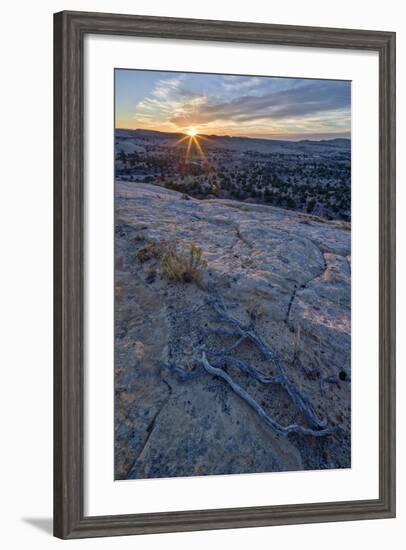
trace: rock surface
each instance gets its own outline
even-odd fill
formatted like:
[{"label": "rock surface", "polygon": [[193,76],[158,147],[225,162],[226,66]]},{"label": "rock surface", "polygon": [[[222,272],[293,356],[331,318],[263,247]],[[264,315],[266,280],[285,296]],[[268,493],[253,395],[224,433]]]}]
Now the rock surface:
[{"label": "rock surface", "polygon": [[[349,225],[341,222],[325,222],[310,216],[272,207],[218,199],[200,201],[153,185],[116,182],[115,355],[115,479],[124,479],[351,467],[350,422],[351,418],[350,311],[350,267],[351,243]],[[236,318],[246,324],[250,323],[269,347],[277,353],[291,382],[308,399],[319,416],[326,418],[331,434],[321,437],[300,434],[279,435],[263,422],[256,412],[222,380],[207,374],[184,382],[164,365],[173,365],[191,373],[196,367],[201,349],[222,350],[232,345],[236,340],[224,333],[226,326],[216,323],[207,301],[209,287],[221,296]],[[136,254],[150,244],[177,240],[184,247],[194,243],[200,247],[207,263],[201,284],[168,282],[160,273],[160,259],[153,257],[140,261]],[[281,385],[263,385],[236,369],[226,370],[271,417],[284,426],[295,423],[308,427],[308,421]],[[232,353],[267,376],[275,375],[275,367],[264,359],[252,343],[244,341]]]}]

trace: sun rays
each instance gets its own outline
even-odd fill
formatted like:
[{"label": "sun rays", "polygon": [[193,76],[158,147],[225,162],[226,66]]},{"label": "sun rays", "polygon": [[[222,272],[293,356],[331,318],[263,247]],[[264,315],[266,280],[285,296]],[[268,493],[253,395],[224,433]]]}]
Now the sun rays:
[{"label": "sun rays", "polygon": [[192,146],[194,146],[194,148],[197,152],[208,169],[211,170],[211,166],[199,142],[200,140],[204,140],[209,141],[209,139],[203,136],[199,135],[195,127],[191,127],[185,132],[187,133],[174,144],[175,146],[179,145],[186,140],[188,140],[186,150],[184,161],[186,163],[188,162],[191,155],[193,149]]}]

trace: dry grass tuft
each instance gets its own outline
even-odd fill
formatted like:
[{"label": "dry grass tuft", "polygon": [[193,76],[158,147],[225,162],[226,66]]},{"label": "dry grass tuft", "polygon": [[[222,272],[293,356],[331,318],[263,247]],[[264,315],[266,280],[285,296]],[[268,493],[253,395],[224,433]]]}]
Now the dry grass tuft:
[{"label": "dry grass tuft", "polygon": [[203,272],[207,265],[206,261],[203,258],[203,252],[201,248],[194,243],[187,244],[174,241],[162,240],[150,243],[138,250],[136,257],[140,263],[144,263],[150,260],[160,260],[160,272],[163,277],[170,281],[185,282],[194,282],[200,286],[202,279]]},{"label": "dry grass tuft", "polygon": [[201,248],[195,244],[191,242],[189,249],[185,248],[181,248],[179,244],[170,243],[167,248],[162,257],[160,268],[162,276],[171,281],[184,282],[194,282],[199,285],[201,284],[203,272],[207,265],[206,261],[203,258],[203,252]]}]

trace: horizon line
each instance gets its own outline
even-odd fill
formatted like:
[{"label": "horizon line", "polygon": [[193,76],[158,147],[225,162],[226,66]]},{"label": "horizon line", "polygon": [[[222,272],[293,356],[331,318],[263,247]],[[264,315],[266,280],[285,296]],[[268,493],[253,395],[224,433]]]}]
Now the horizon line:
[{"label": "horizon line", "polygon": [[[198,133],[197,136],[209,137],[246,139],[253,140],[280,141],[294,141],[298,142],[303,141],[312,141],[316,142],[325,141],[330,141],[340,139],[347,140],[351,141],[351,135],[348,137],[344,137],[341,135],[337,135],[336,137],[322,138],[313,138],[309,137],[291,138],[261,137],[248,136],[246,135],[229,135],[225,134],[221,135],[217,134],[210,134]],[[154,132],[164,134],[170,134],[187,136],[189,134],[187,132],[177,131],[172,132],[163,130],[157,130],[145,128],[133,128],[115,127],[114,130],[119,130],[135,132],[138,131]],[[332,133],[331,136],[335,136]]]}]

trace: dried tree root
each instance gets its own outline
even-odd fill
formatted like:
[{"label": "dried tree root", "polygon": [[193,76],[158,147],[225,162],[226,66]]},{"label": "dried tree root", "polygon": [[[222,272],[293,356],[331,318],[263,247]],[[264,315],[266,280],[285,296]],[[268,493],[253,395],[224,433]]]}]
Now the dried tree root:
[{"label": "dried tree root", "polygon": [[[259,382],[265,385],[268,384],[281,384],[281,379],[279,375],[273,376],[269,376],[265,375],[248,364],[239,359],[230,356],[224,355],[220,361],[212,362],[211,363],[214,367],[219,368],[223,366],[229,365],[233,365],[237,367],[240,371],[252,377]],[[205,352],[210,355],[214,353],[207,351]]]},{"label": "dried tree root", "polygon": [[281,435],[286,436],[293,433],[297,433],[319,437],[327,435],[331,433],[331,429],[316,430],[303,427],[297,424],[292,424],[287,426],[283,426],[269,416],[261,406],[254,399],[251,395],[234,381],[224,370],[212,366],[207,359],[206,355],[203,351],[202,360],[203,366],[208,373],[221,378],[228,383],[232,390],[254,409],[261,419],[271,428],[277,433]]},{"label": "dried tree root", "polygon": [[[188,372],[172,363],[162,365],[178,377],[181,382],[190,381],[208,373],[225,381],[237,395],[250,405],[264,422],[268,426],[278,434],[286,436],[293,433],[321,437],[332,433],[332,429],[327,427],[327,420],[319,418],[310,402],[300,393],[288,377],[277,354],[273,352],[260,336],[256,332],[253,325],[245,325],[231,315],[222,298],[217,298],[209,289],[208,304],[212,306],[217,317],[213,320],[217,322],[227,323],[232,326],[232,332],[221,328],[212,332],[238,338],[234,344],[222,351],[205,350],[200,358],[196,360],[202,365],[195,370]],[[253,378],[262,384],[280,384],[288,394],[293,402],[304,415],[313,428],[308,428],[295,424],[283,426],[266,413],[262,406],[223,369],[227,366],[234,366],[244,373]],[[265,359],[271,362],[275,367],[277,374],[273,376],[267,376],[245,362],[229,354],[246,340],[250,340],[259,350]],[[209,362],[207,355],[211,356],[216,359]]]},{"label": "dried tree root", "polygon": [[181,368],[175,365],[166,363],[162,363],[161,365],[172,373],[176,375],[181,382],[185,382],[202,376],[206,374],[206,372],[203,366],[194,370],[195,371],[188,372]]},{"label": "dried tree root", "polygon": [[[249,339],[259,350],[265,359],[269,360],[275,367],[279,378],[279,382],[289,395],[294,403],[303,413],[311,424],[318,429],[324,429],[327,425],[327,420],[319,418],[310,402],[298,391],[285,372],[281,361],[275,352],[271,351],[269,347],[255,331],[252,325],[246,326],[237,319],[230,315],[222,299],[217,299],[210,293],[207,300],[211,304],[218,316],[220,321],[231,324],[236,330],[240,337],[237,344],[241,344],[241,339]],[[220,353],[216,355],[222,357],[225,353]]]}]

